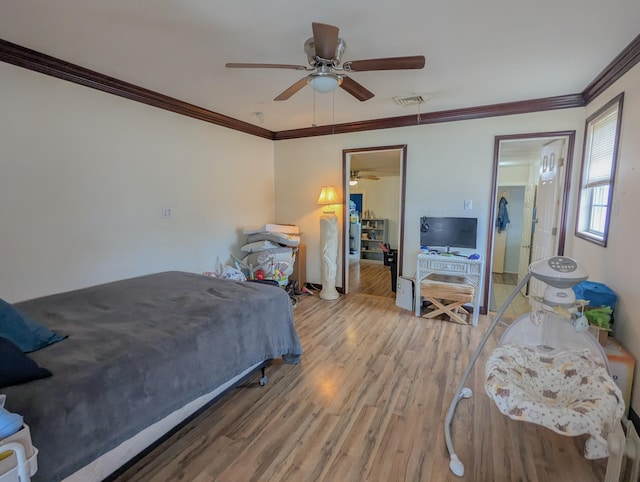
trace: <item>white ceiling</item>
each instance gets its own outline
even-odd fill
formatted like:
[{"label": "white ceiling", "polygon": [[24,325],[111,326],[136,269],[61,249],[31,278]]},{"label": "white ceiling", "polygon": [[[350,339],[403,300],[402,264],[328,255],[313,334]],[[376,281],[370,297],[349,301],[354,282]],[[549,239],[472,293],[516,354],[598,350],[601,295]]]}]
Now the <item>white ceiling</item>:
[{"label": "white ceiling", "polygon": [[[407,115],[417,113],[417,106],[397,106],[392,97],[422,94],[430,100],[421,106],[422,113],[578,93],[582,91],[624,47],[640,33],[640,0],[395,0],[325,0],[321,2],[306,0],[184,0],[180,1],[156,0],[2,0],[0,10],[0,38],[204,108],[275,131]],[[311,34],[311,21],[336,25],[348,46],[342,60],[353,60],[423,54],[427,60],[425,69],[417,71],[351,73],[351,77],[376,94],[373,99],[361,103],[339,88],[334,94],[315,94],[308,86],[283,103],[271,100],[306,73],[302,71],[269,69],[225,69],[226,62],[255,62],[307,64],[302,44]]]},{"label": "white ceiling", "polygon": [[519,139],[509,140],[501,140],[500,144],[499,161],[499,166],[527,166],[535,162],[540,159],[542,148],[547,144],[556,138],[547,137],[545,138]]}]

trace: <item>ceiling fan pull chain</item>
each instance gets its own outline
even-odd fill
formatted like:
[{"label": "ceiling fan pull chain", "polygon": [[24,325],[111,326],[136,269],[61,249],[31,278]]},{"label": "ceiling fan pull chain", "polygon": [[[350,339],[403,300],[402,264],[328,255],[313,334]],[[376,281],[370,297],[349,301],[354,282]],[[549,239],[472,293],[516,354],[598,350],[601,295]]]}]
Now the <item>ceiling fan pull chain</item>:
[{"label": "ceiling fan pull chain", "polygon": [[332,134],[335,134],[335,91],[336,90],[332,91]]},{"label": "ceiling fan pull chain", "polygon": [[316,120],[316,92],[317,91],[313,90],[313,112],[312,127],[317,127]]}]

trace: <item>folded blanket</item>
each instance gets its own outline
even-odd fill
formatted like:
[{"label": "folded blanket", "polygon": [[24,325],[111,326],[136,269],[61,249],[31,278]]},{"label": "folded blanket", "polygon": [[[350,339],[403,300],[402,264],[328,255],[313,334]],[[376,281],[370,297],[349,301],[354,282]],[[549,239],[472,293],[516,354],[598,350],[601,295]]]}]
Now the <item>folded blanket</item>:
[{"label": "folded blanket", "polygon": [[267,241],[278,244],[291,247],[295,247],[299,246],[300,242],[300,236],[295,234],[290,234],[274,232],[270,233],[266,232],[264,233],[260,233],[252,234],[247,237],[247,243],[252,243],[260,241]]},{"label": "folded blanket", "polygon": [[271,242],[266,240],[261,240],[263,241],[258,241],[250,242],[244,245],[240,249],[244,252],[249,253],[253,253],[266,250],[271,249],[279,248],[280,246]]}]

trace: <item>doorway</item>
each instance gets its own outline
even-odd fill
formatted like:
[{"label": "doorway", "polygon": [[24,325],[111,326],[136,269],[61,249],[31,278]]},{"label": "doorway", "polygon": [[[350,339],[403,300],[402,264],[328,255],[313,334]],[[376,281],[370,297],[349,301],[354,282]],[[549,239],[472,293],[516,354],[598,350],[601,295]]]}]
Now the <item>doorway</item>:
[{"label": "doorway", "polygon": [[[486,259],[484,305],[490,311],[497,311],[527,272],[530,262],[550,256],[564,254],[569,187],[575,138],[575,131],[554,132],[501,136],[495,137],[492,189],[493,208],[491,212]],[[541,287],[530,281],[505,312],[506,316],[514,318],[530,310],[527,296],[541,295]]]},{"label": "doorway", "polygon": [[[393,297],[391,271],[398,275],[402,272],[402,252],[404,233],[406,145],[395,145],[357,149],[343,150],[343,192],[345,192],[343,210],[343,259],[342,282],[344,293],[354,292]],[[394,249],[395,264],[393,268],[388,264],[389,258],[383,249]]]}]

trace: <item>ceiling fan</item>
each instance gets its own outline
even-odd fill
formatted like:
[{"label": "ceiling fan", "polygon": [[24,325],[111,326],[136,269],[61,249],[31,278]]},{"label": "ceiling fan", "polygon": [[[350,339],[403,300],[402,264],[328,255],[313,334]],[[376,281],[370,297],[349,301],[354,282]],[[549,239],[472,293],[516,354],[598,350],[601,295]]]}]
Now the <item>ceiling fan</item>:
[{"label": "ceiling fan", "polygon": [[354,170],[350,171],[350,180],[378,180],[381,178],[375,175],[360,175],[358,170]]},{"label": "ceiling fan", "polygon": [[309,66],[285,64],[251,63],[227,63],[226,68],[272,68],[310,71],[312,73],[296,82],[279,94],[274,100],[281,101],[288,99],[308,84],[315,90],[321,92],[330,92],[339,86],[360,101],[370,100],[375,95],[362,85],[346,75],[345,73],[384,70],[422,69],[425,64],[425,56],[410,56],[348,61],[341,63],[346,44],[343,39],[339,38],[339,28],[331,25],[313,22],[312,25],[313,37],[307,39],[304,45],[304,50],[308,58]]}]

